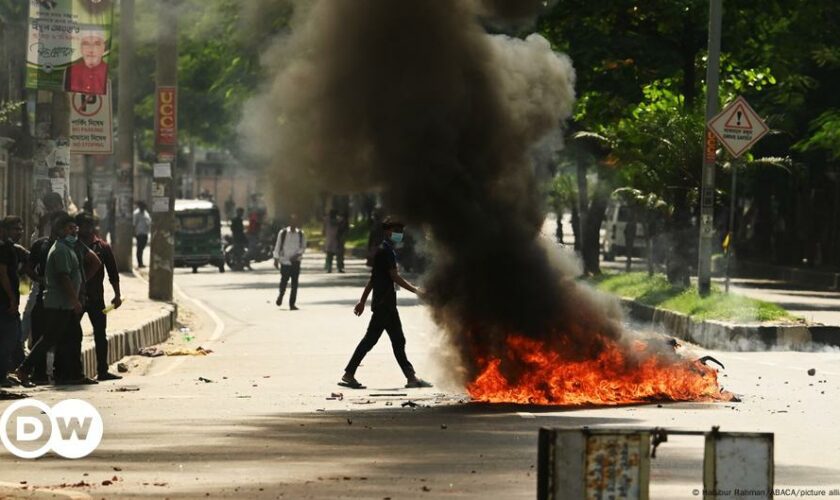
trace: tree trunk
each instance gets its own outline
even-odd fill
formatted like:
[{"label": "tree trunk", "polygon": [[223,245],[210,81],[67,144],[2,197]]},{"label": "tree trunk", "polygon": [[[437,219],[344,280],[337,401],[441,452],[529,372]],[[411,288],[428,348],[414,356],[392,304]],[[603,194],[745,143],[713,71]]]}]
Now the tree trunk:
[{"label": "tree trunk", "polygon": [[630,273],[632,268],[632,257],[634,249],[636,234],[636,217],[633,209],[631,207],[631,215],[625,227],[624,234],[625,238],[626,260],[626,273]]},{"label": "tree trunk", "polygon": [[580,230],[581,228],[580,223],[579,210],[575,205],[572,209],[571,219],[572,229],[574,237],[574,249],[577,253],[581,251],[581,243],[582,239]]},{"label": "tree trunk", "polygon": [[584,273],[588,275],[597,275],[601,274],[600,265],[600,230],[605,214],[608,202],[608,196],[597,189],[592,198],[588,211],[588,215],[584,223],[582,254],[584,266]]},{"label": "tree trunk", "polygon": [[667,260],[667,277],[669,282],[675,286],[686,287],[690,285],[689,261],[696,253],[692,252],[693,228],[690,223],[690,212],[686,196],[686,190],[682,190],[676,197],[674,204],[674,214],[669,229],[669,248]]}]

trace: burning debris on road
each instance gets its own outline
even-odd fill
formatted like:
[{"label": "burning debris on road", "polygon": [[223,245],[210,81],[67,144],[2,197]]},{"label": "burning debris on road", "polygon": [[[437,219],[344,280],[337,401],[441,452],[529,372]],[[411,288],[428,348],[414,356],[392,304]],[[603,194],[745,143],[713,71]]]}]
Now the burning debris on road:
[{"label": "burning debris on road", "polygon": [[250,152],[270,164],[270,176],[283,209],[300,211],[319,190],[341,193],[380,190],[388,209],[430,230],[433,240],[433,265],[425,277],[425,299],[453,349],[444,361],[475,399],[546,404],[612,404],[653,400],[721,399],[715,370],[664,350],[641,345],[621,330],[617,305],[605,302],[573,280],[577,267],[537,237],[544,218],[533,160],[537,144],[560,147],[559,128],[572,112],[575,74],[568,56],[554,52],[547,40],[535,33],[523,39],[487,33],[515,25],[521,33],[523,19],[538,14],[547,2],[510,0],[440,0],[436,2],[376,0],[341,1],[296,2],[291,31],[278,37],[263,58],[270,81],[246,107],[241,132]]}]

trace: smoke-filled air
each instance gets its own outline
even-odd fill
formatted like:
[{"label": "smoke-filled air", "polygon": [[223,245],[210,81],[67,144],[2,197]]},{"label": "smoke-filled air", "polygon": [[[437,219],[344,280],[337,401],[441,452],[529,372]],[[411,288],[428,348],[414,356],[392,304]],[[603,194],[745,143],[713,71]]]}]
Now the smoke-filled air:
[{"label": "smoke-filled air", "polygon": [[389,209],[408,223],[429,229],[434,244],[433,264],[424,279],[424,299],[457,355],[450,366],[474,397],[482,400],[547,403],[617,403],[657,398],[674,399],[717,397],[717,382],[711,369],[677,358],[667,346],[645,344],[623,335],[614,306],[606,306],[573,280],[573,274],[537,235],[545,217],[529,153],[533,145],[564,124],[573,109],[575,74],[570,60],[537,34],[522,39],[488,34],[484,27],[519,21],[538,12],[543,2],[440,0],[430,1],[330,0],[296,3],[291,31],[275,40],[262,61],[269,75],[262,93],[247,104],[241,128],[249,151],[268,163],[275,196],[288,210],[303,205],[320,190],[341,193],[380,190]]}]

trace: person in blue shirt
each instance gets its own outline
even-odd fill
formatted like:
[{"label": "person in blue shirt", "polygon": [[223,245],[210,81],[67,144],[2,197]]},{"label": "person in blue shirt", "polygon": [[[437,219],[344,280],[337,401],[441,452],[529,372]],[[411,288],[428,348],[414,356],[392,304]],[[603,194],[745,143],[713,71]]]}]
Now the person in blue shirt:
[{"label": "person in blue shirt", "polygon": [[384,331],[388,333],[396,359],[407,379],[406,388],[432,387],[431,384],[417,377],[414,368],[407,358],[405,350],[406,342],[397,308],[395,284],[419,296],[420,290],[400,276],[397,267],[397,259],[394,247],[402,241],[404,232],[404,224],[387,218],[383,223],[384,239],[373,258],[373,263],[371,275],[360,300],[353,310],[358,317],[363,313],[369,294],[373,291],[373,299],[371,305],[372,316],[365,335],[358,345],[349,362],[339,385],[356,389],[366,388],[355,377],[355,372],[365,356],[376,344]]}]

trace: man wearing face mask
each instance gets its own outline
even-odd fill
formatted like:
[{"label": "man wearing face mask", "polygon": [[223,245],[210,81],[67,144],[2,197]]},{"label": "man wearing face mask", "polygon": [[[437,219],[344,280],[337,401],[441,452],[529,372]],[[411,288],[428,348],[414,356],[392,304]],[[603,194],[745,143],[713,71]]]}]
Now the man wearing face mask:
[{"label": "man wearing face mask", "polygon": [[56,241],[49,250],[45,270],[45,286],[43,298],[45,327],[43,335],[17,370],[16,375],[23,382],[28,382],[34,361],[44,356],[47,351],[59,344],[62,355],[56,354],[56,384],[94,384],[98,382],[84,376],[80,357],[73,346],[78,343],[80,348],[82,336],[80,321],[83,305],[80,298],[85,279],[82,262],[77,251],[78,238],[77,234],[78,228],[72,216],[62,215],[55,220],[56,232]]},{"label": "man wearing face mask", "polygon": [[363,313],[369,293],[373,290],[373,298],[371,306],[372,316],[366,334],[357,347],[349,362],[339,385],[356,389],[366,388],[355,377],[356,370],[365,356],[376,344],[384,330],[388,333],[396,359],[407,379],[406,388],[432,387],[431,384],[417,377],[413,367],[407,358],[405,350],[406,342],[397,308],[395,284],[418,295],[420,291],[398,274],[395,247],[403,240],[404,224],[387,218],[383,223],[384,239],[373,258],[373,267],[369,281],[358,304],[354,307],[354,312],[358,317]]}]

